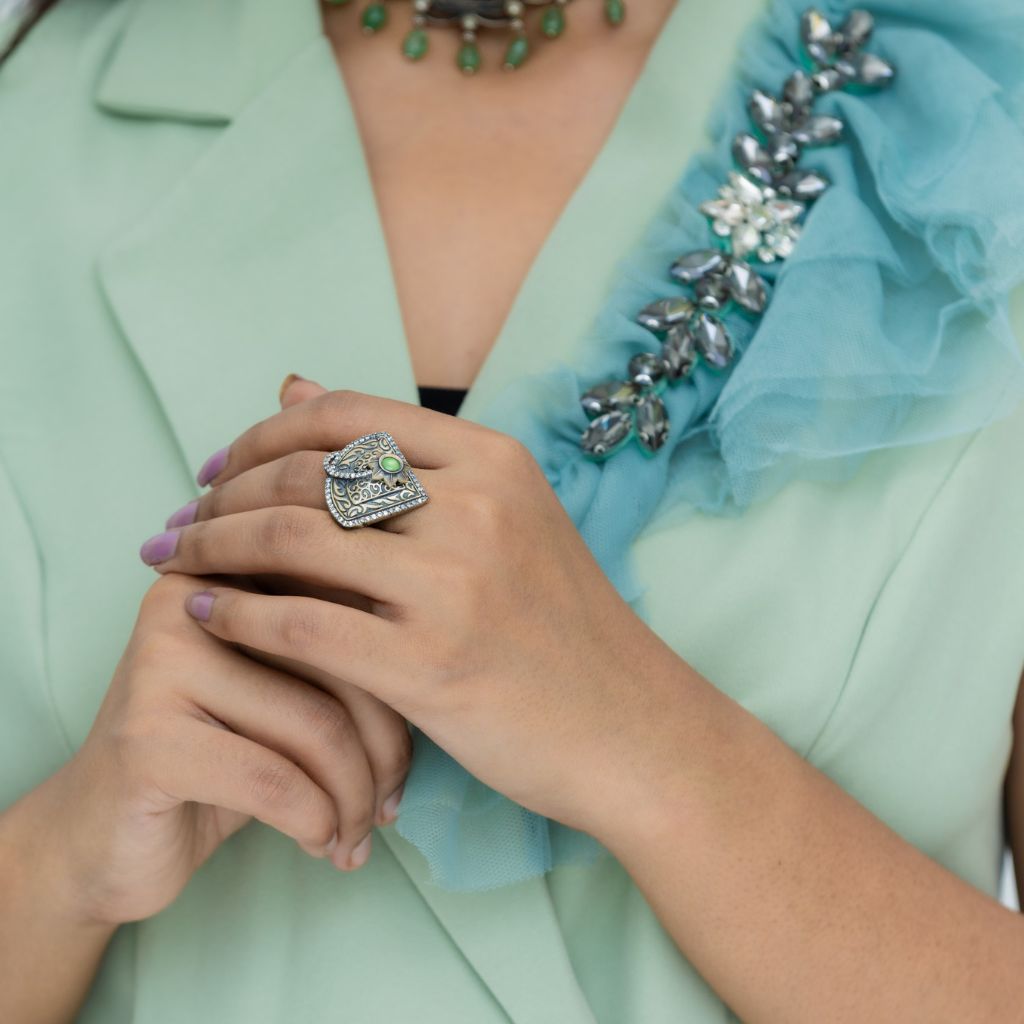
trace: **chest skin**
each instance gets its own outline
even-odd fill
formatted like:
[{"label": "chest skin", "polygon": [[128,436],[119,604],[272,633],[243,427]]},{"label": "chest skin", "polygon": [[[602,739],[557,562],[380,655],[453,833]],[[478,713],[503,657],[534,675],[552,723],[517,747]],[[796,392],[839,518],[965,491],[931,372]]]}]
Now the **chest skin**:
[{"label": "chest skin", "polygon": [[380,37],[367,38],[360,30],[357,5],[325,8],[324,23],[354,112],[386,242],[416,379],[421,385],[469,388],[490,351],[536,255],[570,197],[597,156],[645,62],[672,4],[663,0],[642,4],[615,30],[605,23],[600,2],[583,0],[568,9],[566,33],[554,42],[542,38],[535,19],[528,19],[532,56],[513,74],[499,68],[507,36],[502,31],[480,32],[483,69],[470,79],[453,66],[460,33],[440,27],[430,30],[430,53],[415,65],[397,52],[407,26],[396,11]]}]

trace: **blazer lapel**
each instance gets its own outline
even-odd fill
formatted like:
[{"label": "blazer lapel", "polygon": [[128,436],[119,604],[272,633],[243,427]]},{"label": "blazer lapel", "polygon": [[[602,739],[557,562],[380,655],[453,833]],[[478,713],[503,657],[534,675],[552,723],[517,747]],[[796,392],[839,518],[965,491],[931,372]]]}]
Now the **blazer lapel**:
[{"label": "blazer lapel", "polygon": [[[276,411],[276,386],[292,370],[364,391],[416,402],[415,385],[375,199],[344,88],[313,1],[283,5],[264,0],[175,0],[139,0],[94,98],[110,114],[133,115],[124,130],[142,130],[148,117],[195,122],[213,134],[205,150],[143,216],[109,241],[97,258],[98,277],[110,307],[166,415],[184,458],[192,468],[252,423]],[[543,879],[469,898],[433,887],[419,853],[389,828],[381,833],[439,921],[515,1024],[594,1024],[574,976]],[[185,53],[187,72],[174,62]]]}]

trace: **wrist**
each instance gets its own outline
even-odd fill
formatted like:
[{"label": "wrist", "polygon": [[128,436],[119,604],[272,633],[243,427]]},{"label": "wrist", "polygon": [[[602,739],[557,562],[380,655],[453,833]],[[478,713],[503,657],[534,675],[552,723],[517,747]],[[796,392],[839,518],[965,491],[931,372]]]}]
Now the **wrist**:
[{"label": "wrist", "polygon": [[665,644],[660,655],[642,662],[649,668],[635,683],[637,694],[630,702],[632,722],[609,748],[600,786],[590,785],[586,829],[627,866],[637,851],[650,848],[652,844],[678,843],[680,835],[693,833],[723,799],[750,731],[761,725],[735,702],[712,685]]},{"label": "wrist", "polygon": [[74,853],[71,839],[74,829],[71,811],[72,802],[64,797],[71,762],[19,800],[0,816],[0,867],[8,883],[7,899],[15,899],[29,910],[39,925],[75,935],[88,935],[99,938],[108,937],[116,930],[117,924],[103,919],[92,911],[88,888],[83,882],[92,872]]}]

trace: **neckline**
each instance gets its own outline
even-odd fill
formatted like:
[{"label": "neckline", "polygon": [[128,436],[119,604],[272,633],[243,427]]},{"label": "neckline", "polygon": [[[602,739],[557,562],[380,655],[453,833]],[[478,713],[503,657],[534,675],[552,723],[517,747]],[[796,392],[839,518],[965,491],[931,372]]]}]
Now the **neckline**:
[{"label": "neckline", "polygon": [[[555,358],[572,359],[608,292],[617,264],[636,242],[692,156],[706,139],[705,122],[712,104],[731,71],[737,43],[752,14],[761,11],[767,0],[736,0],[728,5],[704,5],[700,10],[700,30],[694,32],[692,3],[676,0],[602,144],[543,241],[514,298],[508,315],[455,415],[477,421],[508,379],[542,371]],[[374,245],[387,255],[389,249],[364,147],[354,115],[344,120],[367,190],[367,221],[374,235]],[[353,112],[349,89],[321,24],[320,30],[350,116]],[[400,352],[406,377],[413,379],[410,346],[399,316]],[[390,291],[397,303],[397,287],[389,258],[384,260]],[[552,337],[551,311],[557,311],[557,337]],[[691,96],[705,97],[705,103],[692,104]]]}]

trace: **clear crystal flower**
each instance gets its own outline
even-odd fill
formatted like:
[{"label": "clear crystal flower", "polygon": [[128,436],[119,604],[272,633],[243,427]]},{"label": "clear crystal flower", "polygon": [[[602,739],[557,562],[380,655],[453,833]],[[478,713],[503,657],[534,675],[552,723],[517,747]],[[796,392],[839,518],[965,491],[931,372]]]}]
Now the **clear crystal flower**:
[{"label": "clear crystal flower", "polygon": [[700,204],[700,211],[711,220],[712,229],[717,236],[729,239],[732,254],[740,259],[753,253],[760,262],[767,263],[786,258],[790,255],[800,234],[799,220],[806,210],[806,205],[793,199],[781,198],[774,187],[757,184],[737,172],[730,172],[729,183],[720,187],[717,199]]}]

